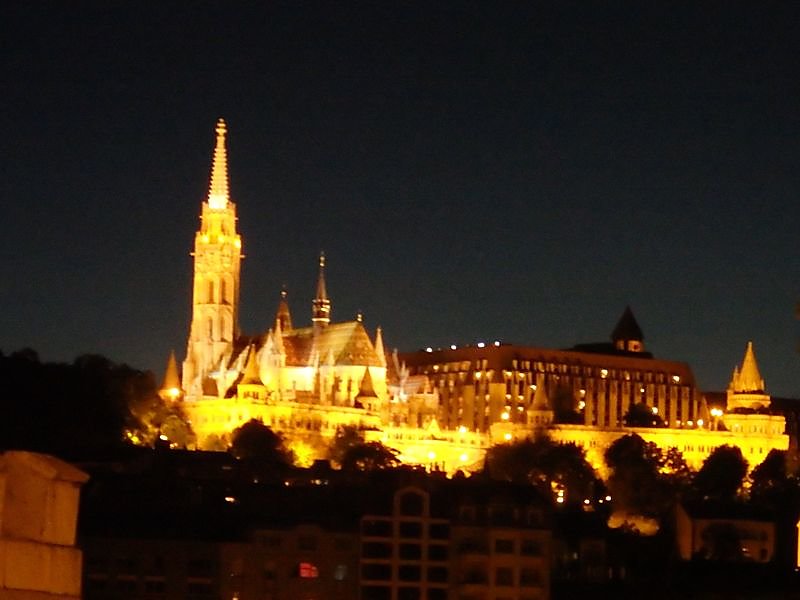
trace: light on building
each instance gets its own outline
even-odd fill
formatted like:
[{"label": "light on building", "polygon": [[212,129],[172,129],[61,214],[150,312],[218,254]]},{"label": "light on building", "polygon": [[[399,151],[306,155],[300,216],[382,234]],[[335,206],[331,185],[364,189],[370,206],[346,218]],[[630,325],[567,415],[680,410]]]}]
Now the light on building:
[{"label": "light on building", "polygon": [[512,439],[512,435],[511,433],[507,433],[504,435],[504,439],[507,441],[509,441]]},{"label": "light on building", "polygon": [[167,441],[168,439],[168,437],[164,434],[160,434],[159,437],[159,439],[163,441]]},{"label": "light on building", "polygon": [[562,496],[560,496],[556,498],[556,502],[560,504],[563,504],[565,500],[564,499]]},{"label": "light on building", "polygon": [[481,379],[482,375],[483,374],[479,371],[477,372],[475,372],[475,378],[477,379]]},{"label": "light on building", "polygon": [[495,340],[493,345],[496,347],[499,347],[500,346],[500,342],[499,340]]},{"label": "light on building", "polygon": [[433,351],[432,347],[428,347],[424,350],[428,353],[432,353]]},{"label": "light on building", "polygon": [[456,350],[457,348],[458,347],[454,344],[451,344],[450,347],[451,350]]},{"label": "light on building", "polygon": [[679,384],[681,380],[680,376],[677,375],[673,375],[672,377],[672,381],[677,384],[678,382]]},{"label": "light on building", "polygon": [[704,423],[704,421],[702,418],[697,420],[697,426],[699,427],[703,427]]},{"label": "light on building", "polygon": [[509,420],[510,416],[508,412],[504,411],[501,415],[501,419],[505,421]]},{"label": "light on building", "polygon": [[654,406],[651,409],[652,414],[654,415],[658,415],[658,407]]},{"label": "light on building", "polygon": [[586,393],[586,390],[584,389],[580,389],[579,392],[579,396],[580,394],[581,398],[585,397]]},{"label": "light on building", "polygon": [[458,429],[459,433],[463,434],[467,432],[467,427],[463,425],[460,425]]},{"label": "light on building", "polygon": [[578,409],[580,410],[584,410],[586,405],[586,403],[584,400],[580,400],[578,404]]},{"label": "light on building", "polygon": [[718,418],[723,416],[723,412],[721,409],[717,408],[712,408],[710,411],[711,416]]},{"label": "light on building", "polygon": [[608,496],[605,496],[605,500],[609,502],[610,502],[612,498],[610,495],[606,495]]},{"label": "light on building", "polygon": [[583,505],[588,505],[590,504],[590,500],[588,499],[584,499],[583,503],[585,504]]},{"label": "light on building", "polygon": [[461,462],[467,462],[468,460],[468,456],[466,453],[462,453],[459,458]]},{"label": "light on building", "polygon": [[483,342],[478,342],[477,347],[479,348],[483,348],[485,347],[485,343]]},{"label": "light on building", "polygon": [[608,370],[606,369],[601,369],[600,373],[601,377],[601,378],[605,379],[608,375]]},{"label": "light on building", "polygon": [[427,457],[428,455],[428,459],[433,460],[436,458],[436,453],[433,451],[429,451]]}]

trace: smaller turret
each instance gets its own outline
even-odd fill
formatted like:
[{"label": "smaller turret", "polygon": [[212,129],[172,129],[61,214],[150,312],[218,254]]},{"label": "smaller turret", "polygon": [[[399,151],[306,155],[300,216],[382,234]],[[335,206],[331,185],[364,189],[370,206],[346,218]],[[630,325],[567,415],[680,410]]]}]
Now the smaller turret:
[{"label": "smaller turret", "polygon": [[531,406],[528,412],[528,424],[536,429],[540,429],[548,427],[553,423],[554,415],[546,391],[543,373],[537,374],[537,382]]},{"label": "smaller turret", "polygon": [[174,351],[170,352],[165,371],[165,375],[161,387],[158,392],[159,396],[165,401],[174,401],[181,398],[183,394]]},{"label": "smaller turret", "polygon": [[627,306],[615,327],[611,335],[612,342],[617,350],[640,353],[644,351],[644,337],[642,331],[633,314],[630,306]]},{"label": "smaller turret", "polygon": [[326,327],[330,322],[331,304],[327,294],[325,279],[325,257],[324,253],[320,253],[319,262],[319,274],[317,286],[316,296],[312,303],[312,321],[314,326],[320,328]]},{"label": "smaller turret", "polygon": [[292,324],[291,315],[288,302],[288,293],[285,288],[281,290],[279,303],[276,315],[276,321],[280,323],[281,330],[288,331],[292,329]]}]

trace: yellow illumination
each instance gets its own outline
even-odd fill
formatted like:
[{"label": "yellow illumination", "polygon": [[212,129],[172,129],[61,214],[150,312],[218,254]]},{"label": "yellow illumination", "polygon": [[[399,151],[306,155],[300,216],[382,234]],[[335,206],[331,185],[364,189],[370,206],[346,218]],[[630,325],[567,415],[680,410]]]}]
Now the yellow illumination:
[{"label": "yellow illumination", "polygon": [[463,434],[467,432],[467,427],[462,425],[463,426],[460,426],[458,430],[459,432],[459,433]]},{"label": "yellow illumination", "polygon": [[208,243],[210,238],[208,234],[205,234],[201,236],[201,239],[203,243]]},{"label": "yellow illumination", "polygon": [[586,405],[586,404],[584,400],[580,400],[578,404],[578,409],[583,411]]},{"label": "yellow illumination", "polygon": [[507,433],[504,435],[504,439],[507,441],[509,441],[512,439],[512,435],[511,433]]},{"label": "yellow illumination", "polygon": [[428,455],[428,459],[433,460],[436,458],[436,453],[433,451],[429,451],[427,457]]},{"label": "yellow illumination", "polygon": [[658,415],[658,407],[654,406],[651,409],[652,414],[654,415]]},{"label": "yellow illumination", "polygon": [[466,453],[462,453],[459,458],[461,462],[467,462],[468,460],[468,456]]},{"label": "yellow illumination", "polygon": [[241,248],[241,241],[240,239],[236,239],[234,242],[235,247],[237,248]]},{"label": "yellow illumination", "polygon": [[677,384],[678,382],[679,384],[681,380],[680,376],[677,375],[673,375],[672,377],[672,381]]},{"label": "yellow illumination", "polygon": [[509,416],[510,417],[509,413],[504,411],[501,415],[501,419],[505,421],[509,420]]},{"label": "yellow illumination", "polygon": [[605,379],[608,375],[608,370],[606,369],[601,369],[600,374],[601,374],[601,378]]},{"label": "yellow illumination", "polygon": [[697,422],[698,427],[702,427],[704,424],[704,420],[702,419],[698,419]]}]

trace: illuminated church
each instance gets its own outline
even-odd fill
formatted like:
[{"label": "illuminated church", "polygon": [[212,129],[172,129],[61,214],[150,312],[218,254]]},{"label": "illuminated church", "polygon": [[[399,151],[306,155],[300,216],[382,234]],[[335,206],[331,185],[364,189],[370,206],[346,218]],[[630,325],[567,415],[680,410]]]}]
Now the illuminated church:
[{"label": "illuminated church", "polygon": [[[179,391],[200,448],[221,449],[229,444],[232,431],[254,417],[283,435],[302,463],[325,455],[327,445],[341,426],[358,427],[369,441],[378,441],[398,450],[401,461],[449,471],[479,468],[488,447],[545,431],[555,440],[580,444],[594,466],[601,470],[603,450],[617,438],[633,431],[663,448],[678,447],[690,465],[698,467],[715,446],[737,444],[752,467],[761,462],[771,448],[788,449],[784,417],[772,414],[752,345],[748,344],[741,367],[735,370],[724,406],[708,406],[687,364],[657,359],[645,350],[644,337],[629,308],[613,330],[611,344],[584,344],[565,351],[495,343],[387,355],[380,328],[371,336],[360,319],[334,323],[325,280],[325,256],[320,254],[316,293],[310,304],[310,326],[295,327],[286,291],[281,292],[272,328],[253,336],[240,333],[238,322],[242,241],[236,229],[236,205],[230,200],[225,123],[221,118],[217,125],[209,194],[202,204],[201,225],[195,236],[192,317]],[[660,426],[625,421],[633,408],[644,409]],[[177,373],[173,362],[170,378],[177,386]]]}]

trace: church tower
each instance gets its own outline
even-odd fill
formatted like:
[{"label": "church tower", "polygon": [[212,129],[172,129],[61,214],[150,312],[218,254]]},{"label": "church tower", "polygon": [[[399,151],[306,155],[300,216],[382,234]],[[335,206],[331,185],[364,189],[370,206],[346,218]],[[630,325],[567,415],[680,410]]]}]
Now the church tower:
[{"label": "church tower", "polygon": [[201,225],[195,236],[192,315],[186,358],[183,370],[183,387],[187,392],[194,386],[201,385],[211,372],[219,368],[223,357],[231,351],[233,342],[238,335],[238,310],[240,283],[241,239],[236,230],[236,205],[230,200],[226,145],[226,123],[220,118],[216,126],[216,138],[208,197],[202,204]]}]

